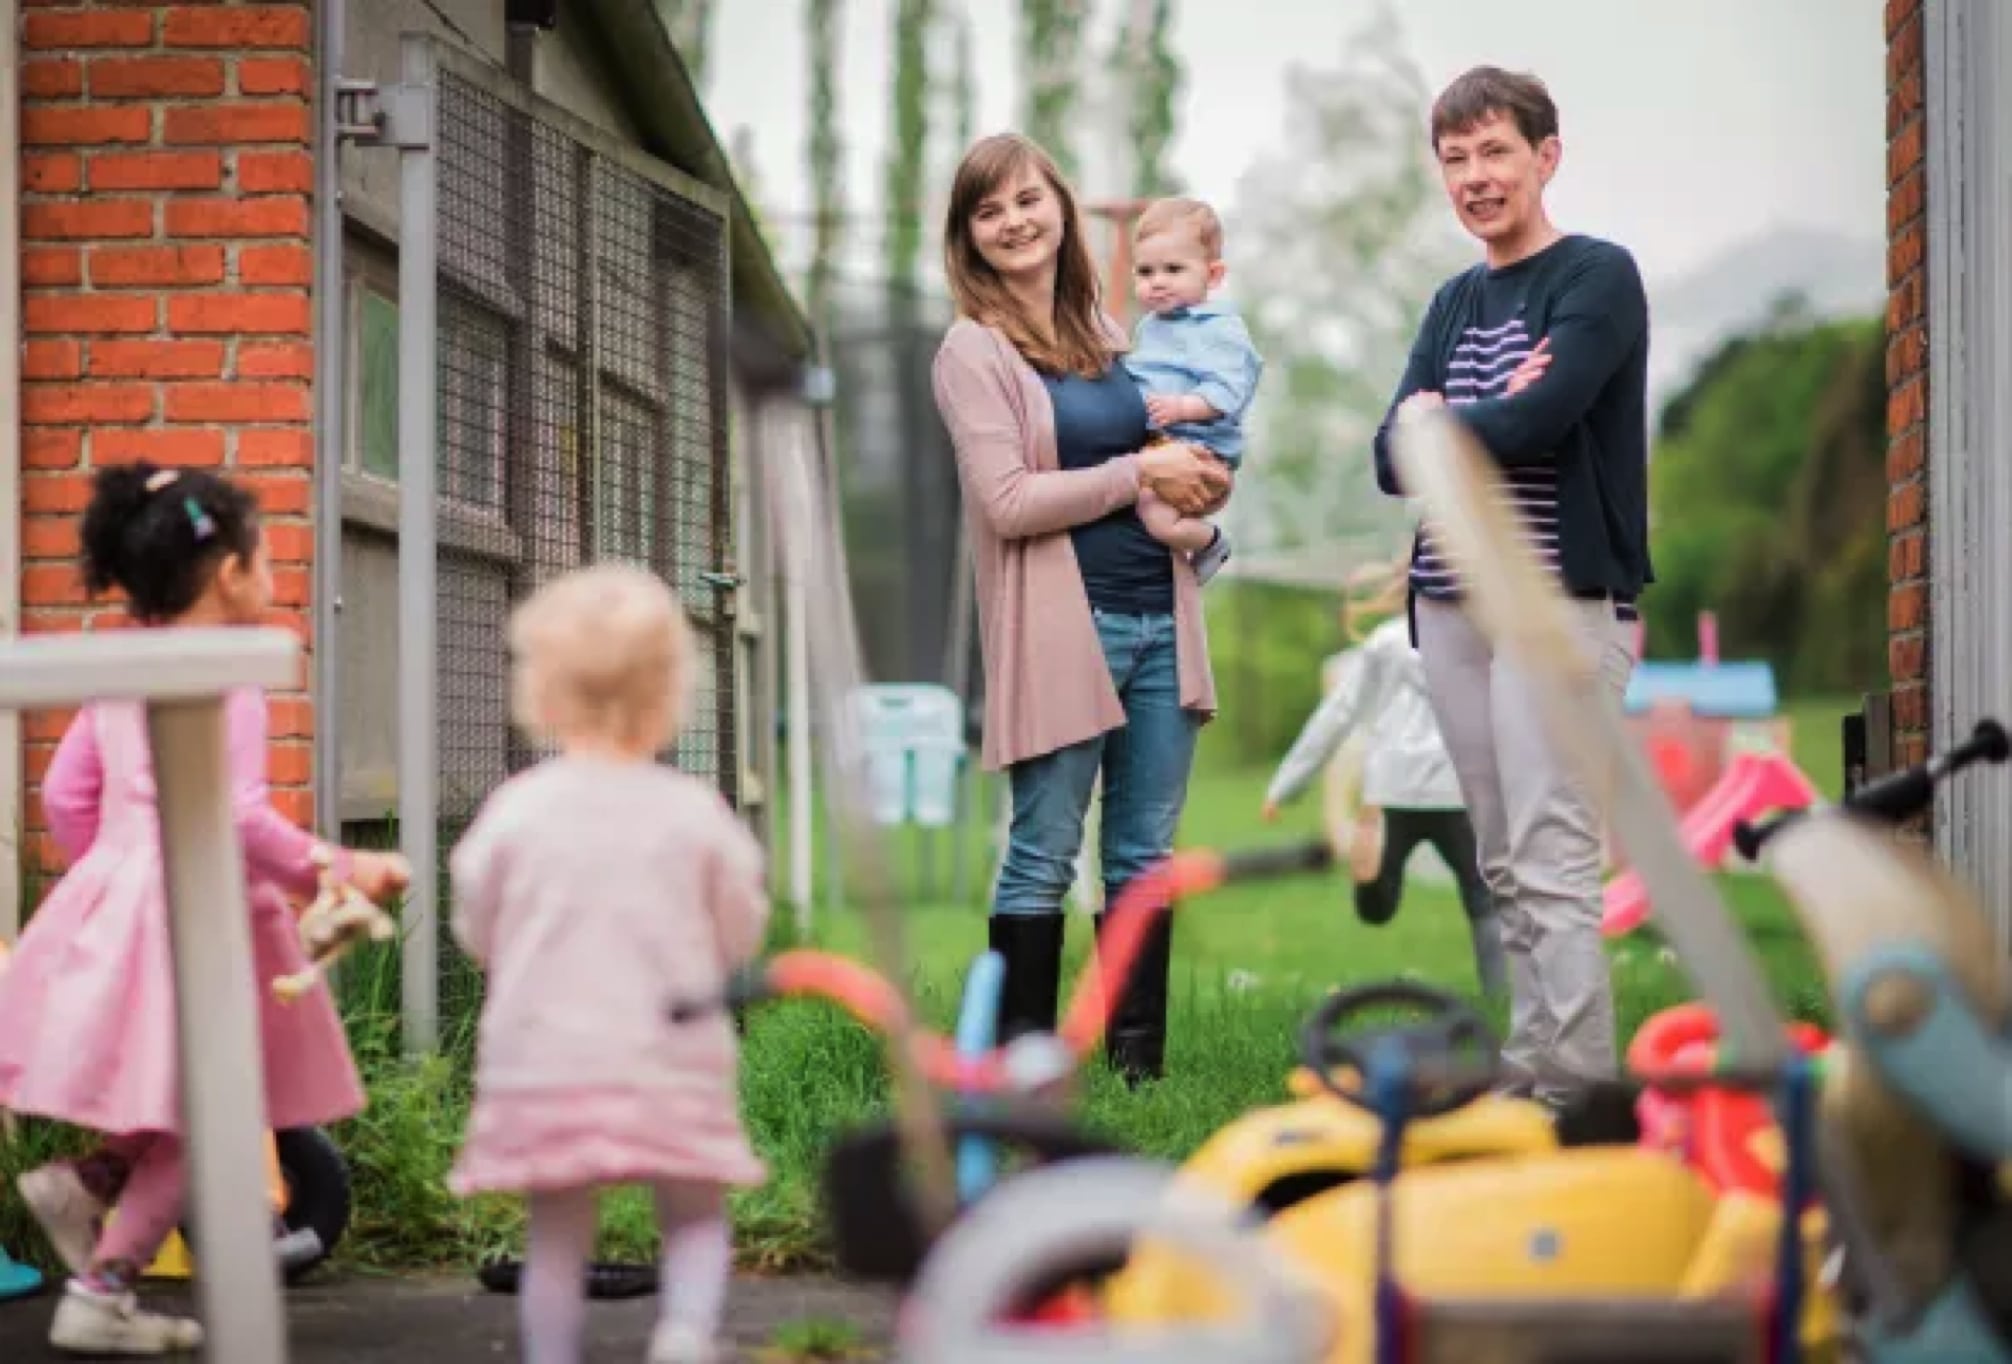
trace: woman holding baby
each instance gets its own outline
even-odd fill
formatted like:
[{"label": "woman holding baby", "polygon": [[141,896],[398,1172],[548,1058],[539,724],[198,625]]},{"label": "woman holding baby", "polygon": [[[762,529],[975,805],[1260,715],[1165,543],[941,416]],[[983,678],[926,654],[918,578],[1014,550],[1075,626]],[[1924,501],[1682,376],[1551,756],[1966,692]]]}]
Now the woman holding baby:
[{"label": "woman holding baby", "polygon": [[[976,571],[986,685],[983,757],[987,769],[1007,771],[1013,796],[1009,843],[994,891],[988,938],[1007,966],[1000,1039],[1055,1027],[1066,897],[1093,792],[1102,776],[1101,861],[1107,899],[1170,852],[1184,803],[1198,728],[1216,709],[1198,586],[1190,554],[1156,538],[1139,516],[1141,497],[1187,519],[1214,512],[1228,500],[1230,468],[1198,445],[1153,437],[1146,395],[1121,361],[1128,340],[1107,315],[1072,191],[1048,155],[1010,133],[982,140],[966,155],[952,187],[945,236],[946,268],[959,314],[933,367],[936,399],[955,446]],[[1144,949],[1108,1034],[1109,1060],[1132,1083],[1163,1074],[1171,921],[1165,915]]]}]

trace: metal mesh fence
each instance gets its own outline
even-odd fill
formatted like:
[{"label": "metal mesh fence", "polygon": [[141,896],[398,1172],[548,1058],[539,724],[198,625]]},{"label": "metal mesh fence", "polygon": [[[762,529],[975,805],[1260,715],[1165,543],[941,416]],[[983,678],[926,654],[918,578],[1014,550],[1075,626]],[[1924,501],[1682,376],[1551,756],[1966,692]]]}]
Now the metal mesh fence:
[{"label": "metal mesh fence", "polygon": [[499,782],[537,757],[510,723],[506,622],[510,609],[542,581],[576,566],[608,559],[644,563],[671,583],[691,618],[699,657],[689,725],[667,758],[736,797],[731,516],[726,413],[728,284],[725,229],[718,214],[526,108],[453,73],[442,72],[439,91],[438,234],[438,745],[442,854]]}]

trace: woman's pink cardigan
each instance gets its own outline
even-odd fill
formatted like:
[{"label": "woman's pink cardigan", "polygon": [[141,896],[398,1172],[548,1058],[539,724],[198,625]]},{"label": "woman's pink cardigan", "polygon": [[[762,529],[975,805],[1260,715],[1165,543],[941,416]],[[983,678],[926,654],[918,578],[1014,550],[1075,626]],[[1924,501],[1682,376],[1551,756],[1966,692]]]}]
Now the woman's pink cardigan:
[{"label": "woman's pink cardigan", "polygon": [[[986,683],[983,764],[991,771],[1092,738],[1126,723],[1095,627],[1069,530],[1137,501],[1139,461],[1129,454],[1083,470],[1060,470],[1052,404],[1039,377],[1001,332],[964,318],[952,325],[933,363],[936,400],[954,442],[974,563]],[[1217,709],[1198,585],[1184,556],[1173,555],[1180,704],[1208,719]]]}]

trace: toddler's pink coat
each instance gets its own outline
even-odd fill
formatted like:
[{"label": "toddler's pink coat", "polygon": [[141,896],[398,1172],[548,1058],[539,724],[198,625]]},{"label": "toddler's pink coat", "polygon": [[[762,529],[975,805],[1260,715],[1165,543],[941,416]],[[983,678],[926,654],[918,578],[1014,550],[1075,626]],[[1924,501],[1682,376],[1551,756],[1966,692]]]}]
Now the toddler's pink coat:
[{"label": "toddler's pink coat", "polygon": [[759,950],[768,912],[761,847],[711,786],[665,766],[563,755],[514,778],[494,793],[452,855],[454,932],[487,974],[473,1113],[451,1187],[462,1196],[485,1190],[525,1191],[686,1178],[758,1185],[767,1172],[747,1143],[737,1100],[737,1039],[727,1014],[674,1023],[667,1013],[674,1000],[717,994],[729,973]]}]

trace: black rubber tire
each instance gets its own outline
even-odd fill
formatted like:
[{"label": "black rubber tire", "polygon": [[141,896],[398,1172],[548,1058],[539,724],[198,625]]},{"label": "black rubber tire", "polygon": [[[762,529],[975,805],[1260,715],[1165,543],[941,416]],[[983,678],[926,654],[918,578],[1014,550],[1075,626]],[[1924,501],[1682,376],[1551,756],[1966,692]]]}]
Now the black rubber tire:
[{"label": "black rubber tire", "polygon": [[277,1155],[290,1194],[284,1220],[289,1231],[310,1227],[321,1241],[319,1257],[289,1266],[286,1277],[289,1283],[297,1282],[325,1262],[345,1235],[353,1213],[352,1190],[347,1163],[335,1142],[321,1128],[309,1127],[275,1132]]},{"label": "black rubber tire", "polygon": [[[584,1287],[588,1298],[594,1300],[617,1300],[648,1296],[658,1291],[659,1273],[656,1264],[595,1261],[588,1265]],[[477,1278],[484,1288],[493,1293],[514,1294],[518,1292],[522,1273],[522,1260],[509,1258],[489,1260],[477,1268]]]},{"label": "black rubber tire", "polygon": [[[275,1150],[289,1194],[284,1223],[288,1231],[311,1227],[321,1242],[318,1256],[286,1265],[284,1278],[288,1284],[297,1283],[326,1262],[346,1232],[352,1213],[352,1190],[346,1161],[331,1137],[321,1128],[307,1127],[274,1132]],[[199,1253],[194,1225],[185,1221],[180,1229],[192,1256]]]}]

